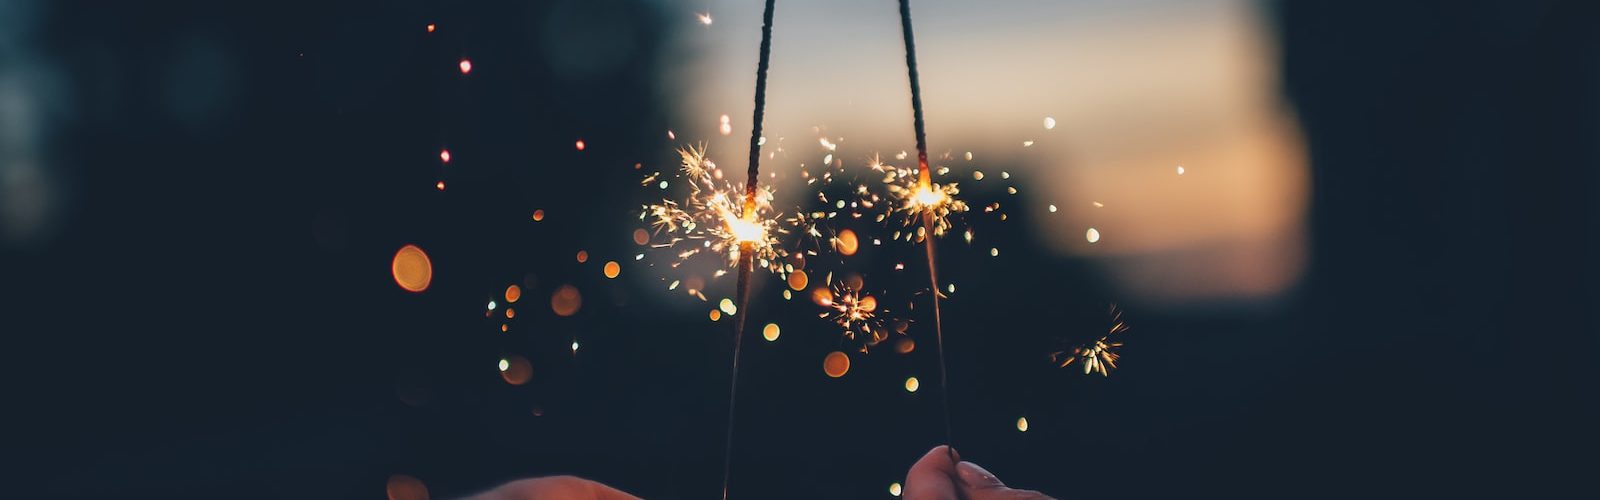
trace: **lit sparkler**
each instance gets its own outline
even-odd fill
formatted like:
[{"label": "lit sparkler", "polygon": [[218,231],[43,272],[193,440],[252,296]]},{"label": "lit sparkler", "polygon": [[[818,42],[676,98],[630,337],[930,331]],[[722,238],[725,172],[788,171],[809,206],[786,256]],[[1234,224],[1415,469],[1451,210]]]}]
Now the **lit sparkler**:
[{"label": "lit sparkler", "polygon": [[1116,362],[1121,356],[1115,351],[1122,347],[1124,343],[1112,338],[1130,329],[1122,318],[1122,310],[1114,304],[1109,306],[1110,326],[1106,334],[1090,342],[1065,350],[1052,353],[1049,358],[1060,367],[1066,367],[1076,362],[1081,364],[1085,375],[1096,372],[1106,377],[1110,371],[1117,368]]},{"label": "lit sparkler", "polygon": [[860,280],[856,280],[856,286],[842,281],[831,283],[829,287],[817,289],[814,299],[817,304],[829,310],[819,314],[820,318],[828,319],[841,328],[844,336],[849,339],[859,341],[863,352],[887,339],[889,333],[879,312],[878,300],[870,294],[865,294],[858,289]]},{"label": "lit sparkler", "polygon": [[[726,180],[719,167],[707,157],[705,145],[681,147],[678,152],[681,160],[676,178],[687,180],[690,192],[682,201],[668,200],[644,206],[639,218],[650,223],[658,236],[663,236],[665,241],[652,246],[677,248],[680,262],[704,251],[723,255],[728,266],[736,266],[746,251],[763,267],[781,273],[782,267],[779,259],[788,253],[778,245],[777,235],[788,231],[779,226],[778,215],[772,215],[772,192],[766,186],[756,189],[753,196],[746,197],[744,188]],[[663,181],[659,172],[645,177],[643,184],[648,185]],[[746,210],[746,203],[753,203],[753,209]]]},{"label": "lit sparkler", "polygon": [[909,227],[926,221],[924,231],[931,231],[935,237],[944,236],[953,226],[950,217],[954,214],[969,211],[969,206],[957,196],[960,191],[957,183],[951,182],[942,184],[932,182],[930,173],[925,161],[920,162],[917,170],[887,166],[875,157],[870,164],[873,169],[884,173],[883,183],[887,186],[889,194],[899,204],[888,207],[890,211],[904,215],[903,224]]}]

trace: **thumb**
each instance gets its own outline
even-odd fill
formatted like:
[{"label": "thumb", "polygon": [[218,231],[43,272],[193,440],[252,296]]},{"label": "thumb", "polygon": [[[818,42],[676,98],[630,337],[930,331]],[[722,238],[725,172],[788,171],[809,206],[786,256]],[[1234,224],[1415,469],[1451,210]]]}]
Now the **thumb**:
[{"label": "thumb", "polygon": [[996,476],[977,464],[963,461],[957,464],[956,468],[957,474],[961,482],[963,497],[970,500],[1050,500],[1050,497],[1033,490],[1020,490],[1009,488]]}]

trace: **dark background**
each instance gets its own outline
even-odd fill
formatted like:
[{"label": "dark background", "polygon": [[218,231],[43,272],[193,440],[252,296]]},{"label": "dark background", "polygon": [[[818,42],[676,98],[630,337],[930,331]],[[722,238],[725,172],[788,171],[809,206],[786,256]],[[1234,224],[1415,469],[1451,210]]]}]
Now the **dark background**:
[{"label": "dark background", "polygon": [[[37,155],[63,185],[58,218],[42,236],[10,239],[0,248],[7,496],[380,498],[392,473],[419,477],[436,497],[457,497],[516,477],[577,473],[650,498],[714,498],[720,488],[730,326],[668,306],[653,279],[605,281],[598,264],[639,251],[619,227],[635,214],[636,164],[671,165],[667,111],[648,80],[662,61],[640,49],[618,66],[573,77],[552,44],[585,39],[583,19],[620,20],[639,48],[664,38],[661,7],[645,1],[426,4],[421,2],[135,3],[9,2],[4,65],[16,70],[43,59],[68,77],[38,98],[51,124]],[[1124,302],[1134,328],[1123,369],[1104,379],[1036,363],[1079,305],[1114,299],[1086,263],[1054,257],[1015,223],[999,233],[1007,260],[952,249],[943,258],[946,277],[986,292],[956,295],[945,308],[957,449],[1012,483],[1064,497],[1244,496],[1592,496],[1597,438],[1596,223],[1600,130],[1600,14],[1594,2],[1291,2],[1264,5],[1280,36],[1284,89],[1305,130],[1312,164],[1311,265],[1292,298],[1264,313],[1225,308],[1148,312]],[[747,339],[732,490],[740,498],[879,498],[926,449],[942,441],[933,351],[923,329],[911,356],[875,349],[840,379],[826,378],[816,366],[838,339],[801,333],[812,311],[757,302],[747,313],[786,325],[779,343]],[[400,291],[387,269],[395,249],[418,243],[434,260],[435,281],[423,295]],[[507,333],[482,308],[512,282],[527,292]],[[584,290],[584,308],[574,318],[555,318],[544,301],[563,282]],[[518,388],[500,381],[494,360],[514,352],[532,360],[534,381]],[[454,63],[470,53],[475,72],[463,79]],[[899,389],[907,373],[924,382],[915,395]],[[598,257],[580,265],[571,256],[581,248]],[[1032,429],[1018,434],[1012,422],[1025,414]],[[439,147],[455,157],[441,168]]]}]

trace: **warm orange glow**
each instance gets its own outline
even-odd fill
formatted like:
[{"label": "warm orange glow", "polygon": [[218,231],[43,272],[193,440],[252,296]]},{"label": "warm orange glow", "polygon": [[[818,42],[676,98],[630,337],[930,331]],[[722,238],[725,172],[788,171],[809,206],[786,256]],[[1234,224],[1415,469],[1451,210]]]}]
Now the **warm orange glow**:
[{"label": "warm orange glow", "polygon": [[461,73],[465,74],[469,73],[472,69],[472,64],[469,59],[462,58],[458,65]]},{"label": "warm orange glow", "polygon": [[449,163],[451,159],[451,153],[446,149],[442,149],[439,155],[441,162],[445,163]]},{"label": "warm orange glow", "polygon": [[414,477],[402,474],[394,474],[387,479],[386,490],[388,500],[429,500],[429,491],[423,482]]},{"label": "warm orange glow", "polygon": [[713,309],[709,311],[708,315],[711,321],[715,322],[721,320],[721,313],[718,309]]},{"label": "warm orange glow", "polygon": [[392,260],[392,275],[398,285],[402,288],[410,292],[418,293],[426,290],[431,283],[432,273],[431,261],[425,252],[417,246],[408,244],[402,247],[395,255]]},{"label": "warm orange glow", "polygon": [[512,308],[507,308],[505,311],[505,316],[507,319],[511,319],[515,317],[515,310]]},{"label": "warm orange glow", "polygon": [[898,341],[895,346],[896,352],[902,354],[907,354],[914,351],[916,345],[915,341],[909,338],[903,338]]},{"label": "warm orange glow", "polygon": [[861,297],[857,302],[856,308],[864,312],[873,312],[876,308],[876,299],[870,295]]},{"label": "warm orange glow", "polygon": [[641,228],[636,228],[632,234],[633,240],[637,245],[645,245],[649,243],[649,233],[645,230]]},{"label": "warm orange glow", "polygon": [[787,281],[789,286],[792,290],[799,291],[803,290],[808,285],[808,277],[804,270],[797,269],[789,275]]},{"label": "warm orange glow", "polygon": [[551,303],[552,310],[559,316],[568,317],[577,313],[582,305],[582,298],[581,294],[577,288],[571,285],[562,285],[552,294]]},{"label": "warm orange glow", "polygon": [[575,146],[578,151],[582,151],[585,150],[586,146],[585,142],[581,138],[575,142]]},{"label": "warm orange glow", "polygon": [[832,296],[833,297],[832,291],[827,288],[819,287],[812,290],[811,297],[813,302],[819,306],[826,307],[831,307],[833,304]]},{"label": "warm orange glow", "polygon": [[536,209],[532,215],[532,221],[542,221],[545,216],[545,212],[541,209]]},{"label": "warm orange glow", "polygon": [[437,181],[435,186],[437,190],[442,191],[445,189],[445,182],[441,180],[442,181]]},{"label": "warm orange glow", "polygon": [[585,263],[588,259],[588,255],[587,251],[581,250],[576,254],[576,261],[580,263]]},{"label": "warm orange glow", "polygon": [[825,358],[823,367],[825,372],[829,377],[836,378],[842,377],[849,371],[850,365],[850,359],[844,352],[835,351],[828,354]]},{"label": "warm orange glow", "polygon": [[521,288],[517,285],[513,284],[513,285],[508,286],[504,293],[505,300],[509,303],[514,303],[518,301],[522,294]]},{"label": "warm orange glow", "polygon": [[902,493],[902,487],[900,483],[894,481],[889,487],[889,491],[892,496],[899,497]]},{"label": "warm orange glow", "polygon": [[521,356],[512,354],[502,358],[499,363],[499,367],[500,375],[505,382],[512,385],[522,385],[528,382],[531,378],[531,364],[527,359]]},{"label": "warm orange glow", "polygon": [[849,229],[842,229],[833,240],[835,249],[841,254],[847,256],[854,255],[857,251],[859,247],[859,242],[855,233]]},{"label": "warm orange glow", "polygon": [[609,261],[604,265],[603,272],[608,279],[615,279],[620,273],[620,264],[615,261]]},{"label": "warm orange glow", "polygon": [[864,290],[864,279],[861,275],[852,272],[843,276],[840,280],[839,283],[847,287],[851,290],[858,291]]},{"label": "warm orange glow", "polygon": [[919,186],[912,199],[917,204],[921,206],[930,207],[936,206],[944,202],[947,198],[946,194],[941,190],[934,189],[929,185],[924,183]]},{"label": "warm orange glow", "polygon": [[724,218],[728,230],[734,237],[738,241],[742,243],[747,242],[758,242],[766,239],[766,230],[760,223],[742,218],[736,217],[730,215]]},{"label": "warm orange glow", "polygon": [[1017,420],[1016,425],[1017,430],[1021,432],[1027,432],[1029,426],[1028,421],[1026,417],[1022,417]]},{"label": "warm orange glow", "polygon": [[763,329],[763,337],[768,341],[776,341],[780,335],[780,329],[778,325],[774,323],[768,323]]},{"label": "warm orange glow", "polygon": [[914,393],[919,389],[920,385],[919,380],[915,377],[909,377],[905,380],[904,387],[907,392]]},{"label": "warm orange glow", "polygon": [[431,24],[426,25],[426,31],[430,33],[435,32],[436,28],[435,24]]}]

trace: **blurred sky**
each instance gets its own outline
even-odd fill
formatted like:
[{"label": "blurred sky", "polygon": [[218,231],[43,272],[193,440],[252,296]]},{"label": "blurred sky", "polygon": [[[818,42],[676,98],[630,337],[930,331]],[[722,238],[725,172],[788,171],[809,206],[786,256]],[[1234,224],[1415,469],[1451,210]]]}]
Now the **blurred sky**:
[{"label": "blurred sky", "polygon": [[[1173,1],[985,2],[933,0],[914,2],[913,11],[931,154],[950,167],[955,180],[970,185],[972,170],[1017,172],[1038,230],[1057,253],[1091,258],[1128,294],[1156,302],[1178,303],[1255,301],[1279,296],[1295,282],[1303,267],[1307,166],[1296,122],[1277,91],[1277,55],[1260,10],[1244,0]],[[914,147],[898,10],[894,2],[820,1],[778,3],[776,10],[765,134],[782,151],[765,169],[790,169],[820,164],[829,152],[816,139],[826,136],[840,147],[832,154],[849,167],[861,167],[874,152],[889,156]],[[664,56],[661,96],[677,108],[682,139],[710,138],[714,154],[730,160],[746,155],[761,4],[757,2],[662,2],[668,20],[696,26],[677,30]],[[719,138],[719,116],[730,115],[734,133]],[[779,198],[796,187],[797,175],[778,182]],[[1098,244],[1085,241],[1089,226],[1103,234]],[[704,26],[697,16],[709,12],[713,23]],[[1053,130],[1043,127],[1046,116],[1056,120]]]}]

